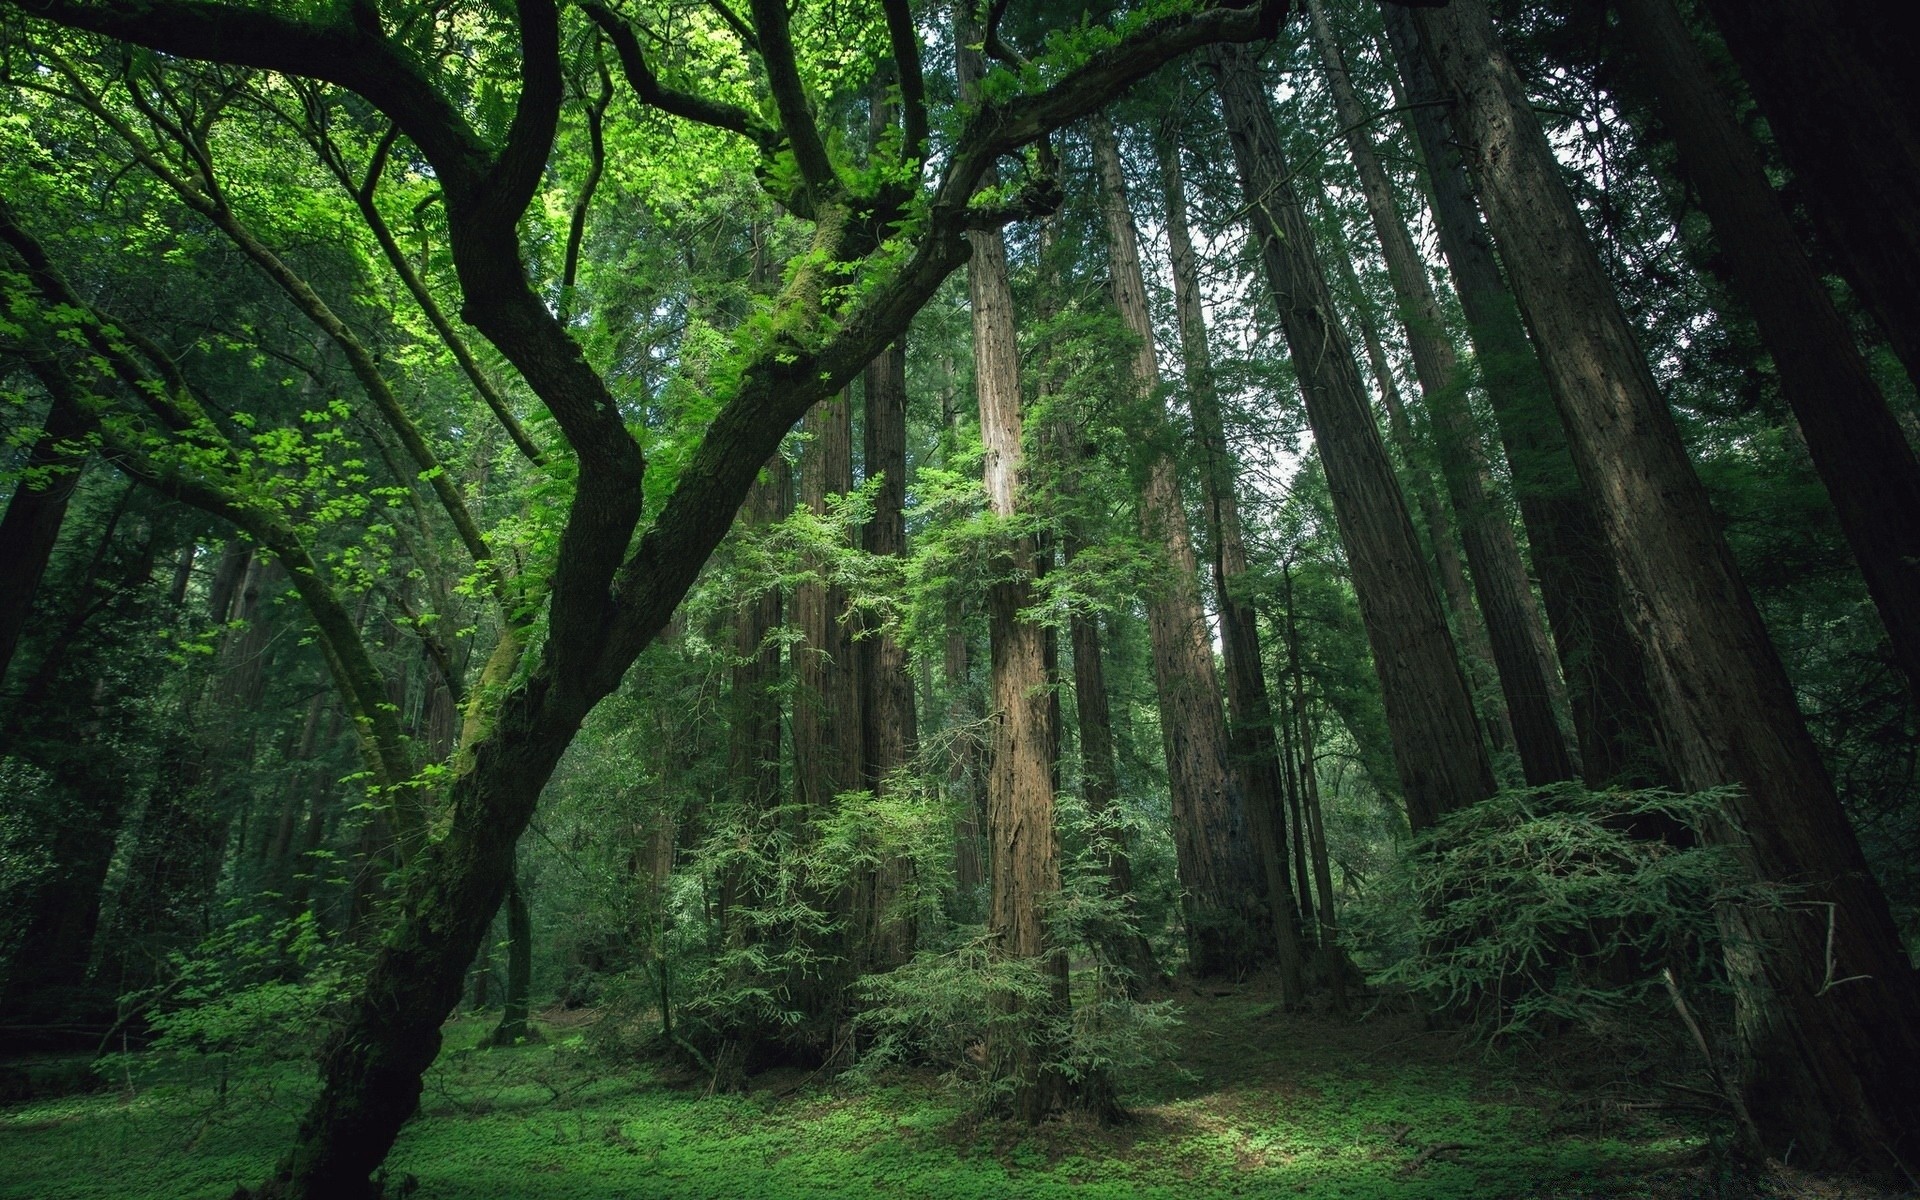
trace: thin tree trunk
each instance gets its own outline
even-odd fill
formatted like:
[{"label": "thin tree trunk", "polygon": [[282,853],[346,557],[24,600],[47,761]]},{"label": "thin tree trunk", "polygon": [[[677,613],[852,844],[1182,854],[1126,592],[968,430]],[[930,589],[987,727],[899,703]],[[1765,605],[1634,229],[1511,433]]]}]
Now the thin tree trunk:
[{"label": "thin tree trunk", "polygon": [[1782,386],[1891,642],[1894,659],[1912,695],[1920,699],[1920,464],[1769,184],[1757,149],[1714,90],[1705,61],[1671,0],[1618,0],[1623,26],[1654,81],[1662,115],[1680,152],[1682,168],[1698,192],[1719,244],[1731,262],[1734,287],[1751,310],[1776,366]]},{"label": "thin tree trunk", "polygon": [[1573,778],[1574,765],[1554,714],[1546,640],[1512,528],[1495,503],[1491,473],[1467,404],[1466,384],[1424,264],[1396,204],[1391,183],[1378,161],[1367,127],[1367,109],[1355,91],[1320,0],[1307,0],[1311,21],[1349,150],[1384,258],[1424,398],[1430,426],[1488,634],[1526,783],[1534,787]]},{"label": "thin tree trunk", "polygon": [[508,960],[506,987],[501,1020],[488,1040],[495,1046],[511,1046],[530,1037],[529,1019],[532,957],[532,928],[530,907],[519,872],[508,885],[505,901],[507,914]]},{"label": "thin tree trunk", "polygon": [[1266,875],[1267,900],[1275,938],[1284,1005],[1297,1003],[1304,997],[1304,959],[1288,870],[1284,791],[1274,734],[1274,716],[1264,675],[1255,612],[1240,593],[1248,565],[1235,490],[1235,466],[1227,443],[1201,299],[1198,267],[1189,229],[1187,203],[1177,144],[1167,139],[1160,146],[1166,222],[1189,409],[1203,456],[1201,479],[1211,573],[1220,620],[1229,714],[1229,744],[1248,819]]},{"label": "thin tree trunk", "polygon": [[[1174,833],[1191,972],[1200,977],[1241,973],[1274,949],[1266,941],[1273,924],[1264,894],[1266,883],[1242,797],[1230,768],[1228,735],[1207,620],[1200,600],[1198,573],[1175,461],[1163,438],[1152,454],[1139,508],[1144,537],[1165,555],[1160,574],[1145,598],[1172,806]],[[1116,140],[1104,115],[1089,119],[1105,214],[1114,297],[1126,327],[1137,338],[1130,378],[1142,402],[1158,404],[1159,376],[1133,218],[1129,211]]]},{"label": "thin tree trunk", "polygon": [[1481,382],[1495,414],[1568,688],[1584,779],[1589,786],[1656,784],[1671,777],[1659,759],[1645,659],[1625,620],[1618,569],[1591,504],[1582,491],[1548,384],[1487,235],[1438,85],[1421,51],[1417,29],[1408,11],[1388,4],[1382,11],[1427,173],[1439,242],[1467,320]]},{"label": "thin tree trunk", "polygon": [[1548,372],[1578,469],[1627,580],[1633,624],[1647,645],[1665,750],[1682,787],[1739,786],[1708,836],[1732,848],[1756,882],[1788,888],[1779,905],[1724,904],[1719,911],[1735,1003],[1744,1095],[1771,1150],[1793,1145],[1813,1164],[1910,1158],[1920,1137],[1920,1095],[1912,1087],[1912,1064],[1920,1061],[1920,996],[1884,896],[1875,883],[1794,702],[1791,686],[1729,553],[1679,435],[1590,242],[1537,118],[1479,0],[1455,0],[1446,8],[1416,14],[1433,68],[1457,108],[1458,125],[1494,234]]},{"label": "thin tree trunk", "polygon": [[1416,831],[1493,793],[1494,780],[1443,611],[1422,564],[1419,543],[1366,398],[1346,334],[1332,320],[1333,306],[1298,199],[1286,182],[1288,175],[1256,56],[1243,49],[1216,46],[1208,49],[1207,62],[1217,72],[1234,153],[1266,274],[1281,316],[1334,503],[1377,673],[1410,823]]},{"label": "thin tree trunk", "polygon": [[[868,478],[881,477],[872,518],[864,532],[864,550],[875,556],[898,558],[906,555],[905,508],[906,466],[906,355],[904,339],[893,344],[867,367],[865,374],[865,472]],[[862,662],[863,779],[876,796],[886,794],[889,774],[909,764],[916,752],[917,734],[913,689],[905,648],[891,632],[877,630],[858,643]],[[893,913],[909,884],[914,864],[902,859],[882,863],[874,872],[862,907],[870,917],[861,940],[866,969],[887,969],[912,957],[916,932],[911,919]]]}]

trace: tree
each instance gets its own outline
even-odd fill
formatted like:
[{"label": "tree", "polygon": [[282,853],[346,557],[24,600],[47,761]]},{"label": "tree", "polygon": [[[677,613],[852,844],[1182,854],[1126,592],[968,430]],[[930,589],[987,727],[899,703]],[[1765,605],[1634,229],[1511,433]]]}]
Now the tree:
[{"label": "tree", "polygon": [[1320,0],[1307,0],[1312,27],[1370,217],[1381,246],[1421,388],[1442,471],[1457,520],[1526,781],[1537,787],[1573,777],[1574,769],[1553,710],[1551,664],[1519,549],[1504,513],[1496,507],[1490,470],[1467,404],[1465,385],[1438,301],[1367,130],[1367,112],[1354,87]]},{"label": "tree", "polygon": [[[562,16],[551,0],[527,0],[485,31],[491,47],[520,65],[511,115],[496,123],[477,121],[430,58],[419,57],[371,4],[304,13],[166,1],[129,7],[60,2],[32,5],[30,15],[184,58],[207,58],[326,81],[355,93],[394,122],[430,166],[440,186],[462,297],[461,314],[504,355],[546,407],[573,454],[573,484],[554,558],[539,660],[493,697],[443,794],[444,830],[414,856],[385,942],[326,1058],[325,1082],[269,1192],[293,1196],[366,1194],[369,1177],[418,1101],[421,1074],[439,1048],[441,1020],[458,1000],[465,971],[511,878],[514,846],[558,760],[583,720],[660,630],[732,520],[753,479],[790,423],[873,361],[965,254],[967,229],[1012,218],[1021,205],[975,210],[969,203],[996,159],[1108,101],[1130,82],[1181,53],[1219,38],[1251,39],[1271,32],[1283,7],[1201,10],[1130,30],[1072,61],[1051,84],[984,102],[966,118],[937,182],[921,186],[928,122],[916,34],[906,6],[888,3],[882,13],[903,96],[897,182],[839,172],[806,89],[786,6],[755,0],[742,43],[765,67],[765,106],[745,108],[663,86],[627,20],[596,6],[585,10],[617,49],[629,84],[647,106],[740,137],[765,155],[769,185],[815,228],[811,247],[738,353],[712,420],[644,531],[639,530],[648,464],[614,394],[531,283],[517,231],[552,149],[563,99]],[[317,619],[337,607],[286,540],[260,515],[230,506],[225,515],[273,536]],[[912,231],[902,246],[878,235],[903,217]],[[850,276],[872,286],[847,290]]]},{"label": "tree", "polygon": [[1794,1143],[1818,1161],[1834,1163],[1885,1153],[1909,1154],[1920,1123],[1905,1064],[1920,1060],[1920,1021],[1913,972],[1794,701],[1793,692],[1730,555],[1676,429],[1596,257],[1523,87],[1478,0],[1454,0],[1447,8],[1416,14],[1429,60],[1449,98],[1487,216],[1549,378],[1582,482],[1628,584],[1631,623],[1647,650],[1663,749],[1682,787],[1698,790],[1733,783],[1741,789],[1709,836],[1731,847],[1754,878],[1784,889],[1777,906],[1724,905],[1719,914],[1735,996],[1743,1091],[1770,1149]]},{"label": "tree", "polygon": [[1249,563],[1235,491],[1235,466],[1229,452],[1208,339],[1177,144],[1166,138],[1159,147],[1167,230],[1188,405],[1202,453],[1201,491],[1213,588],[1221,620],[1221,637],[1231,723],[1229,738],[1248,823],[1265,870],[1267,896],[1285,999],[1296,1002],[1304,995],[1303,958],[1287,863],[1283,783],[1255,612],[1244,593]]},{"label": "tree", "polygon": [[1581,491],[1547,382],[1486,233],[1439,88],[1421,52],[1413,19],[1404,9],[1383,6],[1382,13],[1422,157],[1440,245],[1465,315],[1482,386],[1493,409],[1567,686],[1584,779],[1594,787],[1618,782],[1653,783],[1667,778],[1657,758],[1645,664],[1624,620],[1617,570],[1593,512]]},{"label": "tree", "polygon": [[1333,320],[1334,310],[1300,204],[1293,191],[1255,56],[1246,51],[1216,46],[1207,52],[1207,63],[1216,74],[1251,228],[1284,327],[1333,500],[1381,687],[1409,821],[1416,831],[1491,794],[1495,783],[1444,615],[1424,568],[1416,534],[1370,411],[1346,335]]},{"label": "tree", "polygon": [[1910,377],[1920,383],[1920,320],[1911,299],[1920,284],[1920,225],[1909,199],[1920,186],[1920,126],[1911,71],[1898,39],[1888,37],[1905,11],[1883,0],[1862,3],[1708,0],[1707,5],[1797,181],[1822,238],[1838,257],[1842,272],[1879,322]]},{"label": "tree", "polygon": [[1758,151],[1719,98],[1692,35],[1669,0],[1620,0],[1622,24],[1655,84],[1664,121],[1675,138],[1689,182],[1698,190],[1719,242],[1732,262],[1734,283],[1761,329],[1811,457],[1833,503],[1911,692],[1920,696],[1920,521],[1920,462],[1872,376],[1766,178]]},{"label": "tree", "polygon": [[[1164,566],[1147,594],[1147,611],[1182,883],[1190,970],[1201,977],[1244,972],[1249,954],[1273,922],[1263,913],[1265,880],[1246,807],[1231,770],[1226,724],[1205,615],[1200,602],[1197,562],[1181,492],[1177,462],[1162,435],[1150,451],[1139,509],[1143,538],[1164,555]],[[1101,115],[1090,122],[1095,162],[1099,176],[1114,300],[1135,343],[1129,381],[1142,399],[1159,406],[1160,377],[1135,228],[1128,206],[1117,144],[1109,121]]]}]

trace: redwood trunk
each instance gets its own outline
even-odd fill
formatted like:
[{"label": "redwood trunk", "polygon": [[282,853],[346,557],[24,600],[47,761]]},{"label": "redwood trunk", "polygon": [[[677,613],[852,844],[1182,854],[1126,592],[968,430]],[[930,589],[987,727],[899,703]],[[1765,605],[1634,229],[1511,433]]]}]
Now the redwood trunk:
[{"label": "redwood trunk", "polygon": [[[1150,460],[1139,508],[1144,538],[1164,555],[1161,570],[1145,600],[1172,807],[1174,834],[1191,972],[1200,977],[1241,973],[1271,950],[1265,939],[1273,924],[1264,894],[1266,881],[1242,799],[1230,768],[1228,736],[1207,622],[1199,592],[1198,570],[1174,459],[1161,438]],[[1095,162],[1101,178],[1114,297],[1124,323],[1136,339],[1130,378],[1142,402],[1158,404],[1159,376],[1135,230],[1128,207],[1117,145],[1104,115],[1090,119]]]},{"label": "redwood trunk", "polygon": [[1466,318],[1483,387],[1493,408],[1566,680],[1585,782],[1590,786],[1654,784],[1670,778],[1658,755],[1646,668],[1640,648],[1626,625],[1618,571],[1591,504],[1582,492],[1549,387],[1479,215],[1477,202],[1435,79],[1420,50],[1417,29],[1406,10],[1388,5],[1383,13],[1427,171],[1438,238]]},{"label": "redwood trunk", "polygon": [[[865,471],[868,478],[880,477],[872,518],[864,530],[864,549],[871,555],[898,558],[905,556],[906,404],[906,355],[904,341],[898,341],[873,361],[865,371]],[[916,751],[917,736],[913,689],[905,648],[889,630],[872,631],[860,642],[863,782],[876,796],[886,794],[889,774],[909,765]],[[913,954],[915,931],[911,920],[895,912],[912,876],[913,865],[903,859],[880,863],[866,883],[860,906],[864,926],[859,932],[863,963],[869,970],[898,966]]]},{"label": "redwood trunk", "polygon": [[[1010,1105],[1014,1119],[1032,1124],[1067,1105],[1071,1085],[1060,1069],[1059,1046],[1047,1029],[1066,1015],[1069,999],[1066,955],[1049,937],[1043,913],[1061,888],[1061,853],[1054,811],[1054,745],[1045,629],[1020,615],[1032,600],[1030,576],[1038,554],[1033,538],[1004,536],[995,550],[988,604],[990,647],[990,739],[985,809],[989,872],[988,930],[1002,956],[1033,965],[1051,982],[1049,997],[1029,1007],[1010,995],[999,1000],[1018,1020],[1008,1035],[987,1047],[994,1073],[1013,1082]],[[972,314],[974,372],[984,457],[984,479],[989,515],[1000,521],[1011,521],[1021,512],[1023,459],[1020,366],[1004,237],[997,229],[969,232],[972,255],[967,271]],[[958,58],[964,95],[975,97],[984,65],[978,54],[963,48]],[[956,23],[962,44],[979,41],[978,27],[964,17]]]},{"label": "redwood trunk", "polygon": [[1369,137],[1366,108],[1354,90],[1320,0],[1306,0],[1348,147],[1382,251],[1423,395],[1444,478],[1459,527],[1527,784],[1536,787],[1574,777],[1574,766],[1553,710],[1553,686],[1544,635],[1512,528],[1496,504],[1490,470],[1467,403],[1466,381],[1445,326],[1445,317]]},{"label": "redwood trunk", "polygon": [[1333,306],[1298,199],[1292,190],[1256,56],[1236,47],[1211,47],[1206,61],[1217,72],[1233,151],[1267,279],[1282,320],[1328,483],[1378,677],[1410,823],[1417,831],[1492,794],[1495,783],[1443,611],[1425,570],[1416,533],[1370,410],[1346,334],[1332,320]]},{"label": "redwood trunk", "polygon": [[1623,26],[1654,81],[1663,117],[1732,269],[1733,285],[1754,315],[1819,476],[1825,484],[1912,695],[1920,698],[1920,465],[1766,178],[1759,153],[1714,89],[1702,56],[1671,0],[1618,0]]},{"label": "redwood trunk", "polygon": [[[1027,575],[1036,556],[1031,538],[1021,538],[999,548],[989,597],[991,722],[986,819],[990,875],[988,927],[1004,956],[1033,963],[1054,980],[1053,997],[1002,1043],[988,1047],[995,1071],[1014,1080],[1013,1117],[1032,1123],[1066,1104],[1068,1088],[1039,1024],[1053,1020],[1067,1005],[1066,960],[1048,937],[1042,912],[1061,888],[1060,853],[1054,815],[1053,746],[1044,629],[1020,615],[1033,599]],[[985,480],[990,513],[1003,521],[1018,515],[1022,425],[1018,356],[1003,237],[993,231],[970,233],[974,253],[967,271],[973,312],[975,378],[986,457]]]},{"label": "redwood trunk", "polygon": [[1264,674],[1255,612],[1242,593],[1248,563],[1235,490],[1235,467],[1227,442],[1210,351],[1177,145],[1168,140],[1160,147],[1166,222],[1189,409],[1203,456],[1201,481],[1211,573],[1220,620],[1230,722],[1229,747],[1266,878],[1267,902],[1276,943],[1283,1003],[1296,1003],[1304,996],[1304,962],[1288,867],[1283,783],[1274,733],[1274,717]]},{"label": "redwood trunk", "polygon": [[1842,271],[1884,330],[1911,378],[1920,380],[1920,205],[1920,87],[1916,87],[1911,38],[1896,33],[1913,14],[1909,6],[1884,0],[1705,0],[1803,195],[1822,238],[1837,253]]},{"label": "redwood trunk", "polygon": [[1731,847],[1757,882],[1790,888],[1780,906],[1723,905],[1720,917],[1734,993],[1743,1091],[1770,1149],[1822,1164],[1911,1158],[1920,1135],[1920,1095],[1912,1088],[1912,1065],[1920,1060],[1920,996],[1891,917],[1800,716],[1789,682],[1735,566],[1672,420],[1595,253],[1526,94],[1478,0],[1455,0],[1446,8],[1416,14],[1431,62],[1458,115],[1458,126],[1495,236],[1547,370],[1581,477],[1628,582],[1632,623],[1647,647],[1664,747],[1682,787],[1739,786],[1709,836]]}]

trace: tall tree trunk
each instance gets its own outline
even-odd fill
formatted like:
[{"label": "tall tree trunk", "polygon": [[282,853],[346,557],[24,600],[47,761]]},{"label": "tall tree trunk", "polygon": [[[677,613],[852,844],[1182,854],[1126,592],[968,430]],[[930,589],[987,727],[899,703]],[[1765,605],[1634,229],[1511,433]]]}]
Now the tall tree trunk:
[{"label": "tall tree trunk", "polygon": [[1706,0],[1705,5],[1716,21],[1796,181],[1823,241],[1836,251],[1842,271],[1884,330],[1917,386],[1920,381],[1920,261],[1920,212],[1913,200],[1920,192],[1920,89],[1915,86],[1911,40],[1896,33],[1912,13],[1906,5],[1884,0]]},{"label": "tall tree trunk", "polygon": [[949,796],[957,799],[954,826],[955,850],[955,892],[953,908],[956,920],[977,923],[984,915],[980,904],[981,892],[989,880],[984,844],[985,829],[984,758],[972,733],[962,728],[973,725],[978,714],[971,699],[970,658],[964,611],[957,599],[948,603],[942,677],[949,692],[946,719],[949,750],[947,784]]},{"label": "tall tree trunk", "polygon": [[1379,163],[1368,130],[1368,111],[1355,91],[1320,0],[1307,0],[1311,20],[1351,157],[1384,258],[1423,395],[1431,429],[1489,637],[1526,782],[1534,787],[1573,778],[1574,765],[1553,710],[1553,690],[1546,640],[1512,528],[1493,495],[1493,480],[1469,409],[1465,379],[1423,262],[1396,204],[1390,180]]},{"label": "tall tree trunk", "polygon": [[[845,588],[828,576],[830,564],[823,559],[814,563],[814,574],[794,588],[794,617],[802,638],[793,647],[794,690],[792,724],[796,802],[808,817],[832,812],[840,793],[861,788],[861,712],[857,654]],[[852,491],[852,409],[849,391],[843,390],[818,402],[802,427],[811,436],[800,457],[799,502],[818,515],[828,512],[828,499]],[[796,1007],[809,1018],[800,1035],[826,1049],[834,1046],[845,1005],[845,933],[838,947],[816,946],[814,950],[836,965],[789,981]],[[809,899],[852,925],[854,894],[812,894]]]},{"label": "tall tree trunk", "polygon": [[1348,339],[1332,318],[1333,306],[1301,206],[1292,188],[1256,56],[1239,47],[1208,49],[1207,62],[1217,73],[1233,150],[1267,279],[1281,316],[1315,438],[1324,465],[1377,673],[1410,823],[1416,831],[1493,793],[1495,783],[1443,611],[1422,564],[1420,545],[1366,398]]},{"label": "tall tree trunk", "polygon": [[55,396],[0,521],[0,561],[8,565],[0,584],[0,680],[4,678],[22,631],[30,617],[36,595],[86,459],[86,449],[79,443],[92,424],[72,402]]},{"label": "tall tree trunk", "polygon": [[1578,469],[1627,580],[1632,624],[1647,645],[1665,752],[1683,788],[1739,786],[1708,836],[1731,847],[1755,880],[1790,889],[1782,905],[1723,905],[1719,913],[1736,1004],[1736,1031],[1746,1101],[1772,1150],[1793,1144],[1815,1164],[1912,1157],[1920,1140],[1920,1095],[1912,1087],[1912,1064],[1920,1061],[1920,994],[1891,917],[1799,714],[1789,682],[1732,559],[1673,422],[1591,244],[1538,120],[1479,0],[1453,0],[1447,8],[1416,14],[1431,63],[1450,98],[1492,229],[1551,381]]},{"label": "tall tree trunk", "polygon": [[[906,554],[905,507],[906,459],[906,353],[904,340],[895,342],[865,369],[865,472],[868,478],[881,477],[872,517],[864,532],[864,548],[868,554],[899,559]],[[905,648],[890,631],[875,631],[860,642],[863,765],[863,783],[877,795],[885,794],[889,774],[908,765],[916,752],[917,734],[913,689]],[[916,934],[912,920],[894,912],[910,882],[914,864],[899,858],[876,867],[861,906],[868,918],[861,937],[863,965],[872,970],[898,966],[912,956]]]},{"label": "tall tree trunk", "polygon": [[[1107,893],[1120,918],[1114,925],[1093,930],[1093,940],[1129,995],[1137,997],[1143,988],[1165,980],[1151,946],[1136,922],[1137,908],[1127,834],[1118,809],[1119,777],[1110,702],[1106,686],[1102,641],[1097,615],[1077,605],[1068,616],[1084,800],[1098,832],[1096,850],[1104,862]],[[1091,542],[1082,492],[1099,449],[1082,433],[1081,416],[1065,398],[1058,359],[1044,348],[1039,352],[1042,404],[1056,414],[1041,443],[1047,462],[1064,557],[1069,566]],[[1039,241],[1040,273],[1038,308],[1042,322],[1058,318],[1063,285],[1057,267],[1058,214],[1042,222]]]},{"label": "tall tree trunk", "polygon": [[[1049,938],[1043,914],[1061,888],[1061,852],[1054,810],[1054,760],[1045,631],[1020,615],[1033,599],[1029,577],[1038,551],[1031,537],[1008,537],[995,549],[988,599],[990,650],[990,733],[986,826],[990,876],[988,926],[1001,956],[1031,964],[1049,980],[1048,997],[1030,1006],[1009,994],[999,1002],[1019,1020],[988,1048],[992,1071],[1012,1083],[1011,1116],[1032,1124],[1068,1105],[1073,1087],[1060,1068],[1060,1048],[1047,1028],[1066,1017],[1069,1001],[1066,953]],[[995,229],[968,232],[972,253],[967,270],[972,316],[974,375],[985,460],[984,479],[988,511],[998,521],[1013,521],[1023,505],[1023,427],[1019,358],[1003,234]],[[975,49],[982,32],[970,16],[957,19],[962,95],[976,100],[985,63]]]},{"label": "tall tree trunk", "polygon": [[[768,587],[741,602],[734,619],[734,664],[731,674],[728,775],[742,824],[754,828],[779,806],[781,794],[781,743],[782,721],[780,646],[770,635],[780,627],[784,606],[778,585]],[[738,519],[746,528],[760,530],[784,519],[792,511],[791,472],[784,457],[776,452],[750,490]],[[731,871],[720,882],[720,920],[724,937],[740,936],[729,915],[752,882]]]},{"label": "tall tree trunk", "polygon": [[[996,1071],[1014,1080],[1013,1114],[1032,1123],[1067,1103],[1067,1081],[1053,1058],[1054,1047],[1039,1033],[1040,1023],[1054,1019],[1067,1003],[1066,960],[1047,936],[1042,913],[1060,887],[1060,852],[1054,817],[1053,762],[1044,633],[1038,624],[1019,616],[1032,600],[1027,576],[1035,557],[1031,538],[1022,538],[995,554],[996,581],[989,591],[992,729],[987,787],[987,838],[990,850],[989,926],[1005,956],[1034,963],[1054,981],[1052,999],[1031,1014],[1035,1022],[990,1049]],[[1019,370],[1003,238],[995,231],[970,233],[974,251],[968,269],[974,328],[975,377],[986,456],[985,479],[990,512],[1008,521],[1018,516],[1022,447]]]},{"label": "tall tree trunk", "polygon": [[1438,238],[1466,318],[1482,385],[1493,408],[1566,681],[1585,783],[1595,788],[1615,784],[1650,785],[1671,779],[1659,756],[1644,655],[1625,621],[1618,569],[1593,508],[1582,491],[1546,379],[1485,230],[1438,85],[1420,49],[1418,31],[1405,8],[1382,5],[1386,30],[1404,87],[1412,124],[1425,162]]},{"label": "tall tree trunk", "polygon": [[1242,593],[1248,563],[1235,490],[1235,465],[1227,443],[1200,292],[1198,267],[1189,229],[1187,203],[1177,144],[1166,138],[1160,147],[1167,230],[1188,404],[1203,457],[1201,479],[1211,573],[1220,620],[1230,722],[1229,744],[1248,818],[1266,876],[1267,901],[1276,942],[1283,1003],[1296,1003],[1304,996],[1304,961],[1288,869],[1284,790],[1274,734],[1274,717],[1264,674],[1255,612]]},{"label": "tall tree trunk", "polygon": [[507,914],[508,963],[505,994],[501,1019],[488,1040],[495,1046],[511,1046],[530,1037],[529,1019],[532,960],[532,928],[530,907],[520,873],[516,872],[508,886],[505,901]]},{"label": "tall tree trunk", "polygon": [[[1227,730],[1207,620],[1200,600],[1197,564],[1181,494],[1177,464],[1163,436],[1153,451],[1139,507],[1144,535],[1164,556],[1161,572],[1145,598],[1172,806],[1175,840],[1191,972],[1200,977],[1241,973],[1273,949],[1266,939],[1274,924],[1265,897],[1266,880],[1243,800],[1230,767]],[[1089,120],[1105,215],[1114,297],[1125,325],[1137,340],[1130,378],[1142,402],[1158,405],[1159,376],[1134,223],[1128,205],[1117,144],[1104,114]]]},{"label": "tall tree trunk", "polygon": [[1405,408],[1393,370],[1380,339],[1374,309],[1356,274],[1345,238],[1329,248],[1342,282],[1353,301],[1355,321],[1386,412],[1388,437],[1405,462],[1408,488],[1426,523],[1443,600],[1464,655],[1463,663],[1494,750],[1503,752],[1515,746],[1515,735],[1499,685],[1487,629],[1466,576],[1452,515],[1442,500]]},{"label": "tall tree trunk", "polygon": [[[1696,189],[1731,266],[1734,286],[1752,312],[1774,360],[1785,396],[1799,422],[1811,459],[1830,496],[1912,695],[1920,699],[1920,463],[1881,393],[1766,178],[1758,150],[1714,89],[1705,61],[1671,0],[1617,0],[1623,26],[1654,82],[1662,115],[1679,151],[1682,169]],[[1911,293],[1904,298],[1903,311],[1915,303]]]},{"label": "tall tree trunk", "polygon": [[[828,563],[818,561],[815,574],[795,588],[794,609],[802,640],[794,648],[795,696],[793,718],[797,801],[808,808],[825,810],[840,792],[858,788],[862,759],[856,657],[844,587],[827,577]],[[800,503],[817,514],[826,514],[829,498],[852,491],[851,402],[845,391],[822,400],[807,417],[802,428],[811,436],[800,458]]]}]

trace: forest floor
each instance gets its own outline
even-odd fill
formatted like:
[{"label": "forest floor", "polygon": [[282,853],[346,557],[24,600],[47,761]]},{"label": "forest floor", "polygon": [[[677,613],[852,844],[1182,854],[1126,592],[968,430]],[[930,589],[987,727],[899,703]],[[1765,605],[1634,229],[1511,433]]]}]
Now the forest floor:
[{"label": "forest floor", "polygon": [[[852,1090],[784,1071],[753,1079],[747,1095],[703,1097],[701,1087],[642,1066],[614,1071],[584,1048],[579,1014],[552,1014],[545,1040],[508,1049],[477,1050],[486,1022],[457,1021],[428,1080],[422,1115],[405,1130],[388,1168],[416,1200],[775,1200],[878,1196],[941,1200],[1297,1197],[1309,1200],[1491,1200],[1529,1198],[1807,1197],[1822,1200],[1877,1200],[1890,1194],[1779,1170],[1756,1182],[1727,1180],[1705,1127],[1662,1103],[1674,1094],[1625,1082],[1664,1053],[1566,1042],[1495,1055],[1455,1034],[1426,1032],[1413,1016],[1375,1014],[1362,1020],[1281,1012],[1264,981],[1176,991],[1184,1016],[1165,1066],[1129,1076],[1123,1100],[1133,1119],[1113,1127],[1066,1119],[1034,1130],[968,1116],[962,1100],[930,1074]],[[262,1178],[289,1137],[310,1088],[310,1067],[290,1062],[218,1079],[219,1072],[0,1107],[0,1197],[40,1200],[212,1200]],[[1664,1062],[1669,1079],[1685,1078],[1683,1064]]]}]

